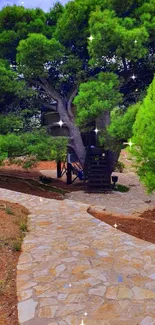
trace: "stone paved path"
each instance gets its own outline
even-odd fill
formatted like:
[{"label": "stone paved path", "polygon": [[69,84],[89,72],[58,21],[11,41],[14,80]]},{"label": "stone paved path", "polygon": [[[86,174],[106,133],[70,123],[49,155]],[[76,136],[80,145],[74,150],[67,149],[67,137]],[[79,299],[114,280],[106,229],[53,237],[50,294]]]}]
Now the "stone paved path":
[{"label": "stone paved path", "polygon": [[143,241],[121,232],[106,224],[94,218],[86,212],[88,206],[77,202],[68,200],[60,201],[46,199],[7,190],[0,189],[0,198],[19,203],[28,208],[30,212],[28,225],[29,231],[24,240],[18,266],[17,283],[19,321],[21,325],[78,325],[82,324],[89,325],[155,325],[155,245]]},{"label": "stone paved path", "polygon": [[[142,211],[155,207],[155,191],[151,194],[147,194],[146,190],[143,185],[139,182],[138,178],[134,172],[120,173],[113,173],[118,176],[119,182],[120,184],[128,186],[130,188],[129,192],[124,193],[118,192],[114,192],[114,191],[109,194],[99,193],[85,193],[82,191],[73,192],[66,194],[66,198],[70,200],[75,200],[79,202],[83,202],[92,205],[98,205],[103,206],[110,212],[117,213],[125,215],[130,215],[137,211],[137,212]],[[46,176],[56,177],[56,171],[46,170],[41,170],[41,173]],[[65,182],[65,175],[64,180]]]}]

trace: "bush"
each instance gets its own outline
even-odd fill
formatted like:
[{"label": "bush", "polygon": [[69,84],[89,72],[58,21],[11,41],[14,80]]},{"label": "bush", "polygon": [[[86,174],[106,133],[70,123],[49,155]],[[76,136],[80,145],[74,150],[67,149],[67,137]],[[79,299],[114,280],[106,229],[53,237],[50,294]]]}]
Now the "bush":
[{"label": "bush", "polygon": [[18,240],[14,240],[12,243],[12,247],[14,251],[21,251],[22,239],[16,239]]},{"label": "bush", "polygon": [[118,161],[115,167],[115,170],[114,171],[122,173],[124,171],[125,165],[123,162],[119,161]]},{"label": "bush", "polygon": [[148,89],[147,94],[145,98],[140,107],[136,117],[136,120],[133,127],[133,136],[132,141],[134,144],[131,151],[135,156],[137,161],[137,171],[141,181],[147,186],[148,192],[152,192],[155,188],[155,77]]},{"label": "bush", "polygon": [[0,156],[0,163],[2,164],[5,159],[9,159],[10,164],[14,163],[23,167],[27,169],[32,167],[36,165],[37,161],[42,160],[54,160],[58,161],[59,160],[64,161],[66,156],[67,150],[67,146],[68,140],[64,137],[57,137],[57,138],[50,136],[44,128],[33,132],[29,132],[19,135],[13,134],[15,133],[4,135],[0,135],[0,149],[1,147]]}]

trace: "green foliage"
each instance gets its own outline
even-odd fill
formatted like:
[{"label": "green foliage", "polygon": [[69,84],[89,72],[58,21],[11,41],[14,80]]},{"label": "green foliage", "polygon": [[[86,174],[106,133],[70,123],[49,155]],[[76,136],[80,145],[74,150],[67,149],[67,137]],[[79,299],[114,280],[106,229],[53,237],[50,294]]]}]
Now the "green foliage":
[{"label": "green foliage", "polygon": [[13,240],[12,243],[12,247],[13,251],[20,252],[21,250],[22,243],[22,239],[21,238],[19,239]]},{"label": "green foliage", "polygon": [[132,128],[136,118],[136,116],[141,104],[140,102],[137,103],[129,107],[128,108],[126,111],[122,111],[121,108],[118,107],[113,109],[111,113],[111,122],[109,127],[108,128],[108,132],[110,136],[118,140],[125,141],[126,141],[130,138],[131,138],[133,133]]},{"label": "green foliage", "polygon": [[67,153],[67,148],[68,140],[64,137],[58,137],[54,139],[53,143],[53,147],[51,149],[51,160],[53,159],[57,161],[57,162],[60,161],[65,161]]},{"label": "green foliage", "polygon": [[17,75],[11,70],[7,62],[3,60],[0,60],[0,98],[0,105],[2,105],[5,103],[7,103],[14,98],[15,95],[17,90],[17,83],[16,79]]},{"label": "green foliage", "polygon": [[11,58],[11,62],[14,63],[16,58],[16,49],[18,45],[20,40],[25,39],[29,33],[37,33],[48,34],[50,31],[50,27],[46,23],[46,14],[40,9],[25,9],[24,7],[13,5],[15,6],[7,6],[3,8],[0,12],[0,57],[4,57],[8,59]]},{"label": "green foliage", "polygon": [[49,40],[45,36],[41,34],[37,34],[33,33],[34,34],[29,34],[28,38],[25,40],[21,40],[18,47],[17,62],[20,65],[19,70],[20,72],[24,73],[25,77],[27,77],[30,79],[34,79],[34,78],[46,76],[48,73],[45,68],[45,64],[50,61],[57,59],[62,56],[62,54],[63,48],[59,42],[59,41],[55,40],[54,38]]},{"label": "green foliage", "polygon": [[[0,33],[0,58],[4,58],[9,59],[14,54],[15,57],[15,54],[16,48],[18,44],[18,41],[17,36],[15,31],[11,30],[5,30]],[[14,53],[12,53],[12,49],[14,49],[13,51]]]},{"label": "green foliage", "polygon": [[104,147],[105,150],[110,150],[114,152],[120,152],[122,148],[122,141],[118,139],[114,136],[111,136],[107,130],[108,130],[108,126],[107,128],[101,130],[99,136],[99,142],[102,147]]},{"label": "green foliage", "polygon": [[17,72],[13,71],[13,70],[6,60],[4,60],[0,59],[0,111],[4,111],[8,110],[8,106],[11,104],[17,105],[18,101],[19,103],[21,99],[28,97],[26,98],[31,98],[35,95],[35,91],[34,91],[27,85],[25,81],[19,81],[18,75]]},{"label": "green foliage", "polygon": [[17,157],[21,155],[21,152],[23,155],[26,154],[26,149],[22,140],[21,142],[21,137],[14,134],[8,134],[6,135],[0,135],[0,159],[1,161],[4,157],[6,158]]},{"label": "green foliage", "polygon": [[114,191],[116,191],[124,193],[128,192],[130,189],[129,187],[119,184],[117,184],[114,189]]},{"label": "green foliage", "polygon": [[[63,148],[59,151],[61,140],[56,141],[54,146],[54,139],[41,135],[41,139],[33,131],[23,135],[19,132],[18,139],[13,135],[7,134],[9,130],[15,133],[16,125],[22,124],[24,133],[26,129],[25,125],[30,125],[30,117],[35,116],[32,111],[34,107],[38,107],[43,95],[47,103],[58,98],[66,103],[72,93],[75,86],[79,86],[78,95],[74,101],[76,113],[76,123],[84,128],[87,123],[100,116],[105,111],[111,112],[112,122],[108,129],[104,129],[100,138],[101,142],[108,148],[120,149],[122,142],[132,136],[132,127],[141,102],[128,109],[131,104],[140,102],[145,89],[152,81],[155,63],[154,52],[155,30],[155,0],[127,0],[123,2],[119,0],[75,0],[68,2],[64,9],[58,2],[46,15],[41,9],[28,9],[18,6],[8,6],[0,11],[0,58],[7,61],[0,62],[0,72],[2,77],[0,81],[0,103],[2,111],[8,114],[9,110],[23,113],[23,119],[18,118],[11,122],[11,118],[8,119],[8,125],[4,131],[7,120],[3,117],[1,129],[5,132],[5,139],[0,138],[1,151],[0,156],[0,162],[6,157],[15,158],[20,154],[31,156],[36,159],[50,157],[54,157],[57,161],[66,147],[62,142]],[[23,74],[29,85],[43,85],[37,89],[38,95],[38,105],[33,105],[33,100],[27,100],[27,84],[21,82],[15,70],[19,73]],[[27,167],[31,165],[31,159],[25,162]],[[137,76],[136,80],[130,79],[133,73]],[[94,38],[91,42],[88,38],[92,33]],[[114,108],[121,103],[121,109]],[[9,69],[12,62],[13,67]]]},{"label": "green foliage", "polygon": [[56,2],[50,10],[46,15],[47,19],[48,31],[46,29],[46,35],[49,39],[54,34],[56,27],[58,21],[62,15],[64,11],[64,8],[60,2]]},{"label": "green foliage", "polygon": [[7,115],[1,114],[0,119],[0,134],[2,134],[4,135],[8,133],[17,131],[18,130],[23,128],[23,123],[22,119],[19,115],[12,113],[11,113]]},{"label": "green foliage", "polygon": [[[119,58],[124,57],[129,60],[136,61],[141,58],[145,57],[147,53],[147,44],[149,37],[149,35],[144,25],[139,24],[134,18],[128,17],[123,19],[117,16],[114,10],[107,10],[101,11],[97,10],[97,11],[91,14],[90,21],[90,30],[95,40],[89,43],[89,49],[90,55],[93,57],[94,63],[97,58],[101,63],[107,56],[112,59],[115,55],[116,59],[115,60],[117,65]],[[137,41],[135,44],[135,40]]]},{"label": "green foliage", "polygon": [[147,94],[144,100],[141,104],[136,117],[136,120],[133,126],[133,136],[132,141],[135,145],[133,146],[132,153],[136,156],[137,160],[137,169],[141,180],[146,186],[149,192],[153,191],[155,188],[155,130],[155,77],[148,89]]},{"label": "green foliage", "polygon": [[21,161],[20,159],[16,161],[15,159],[14,162],[20,165],[23,165],[21,166],[25,169],[29,169],[33,168],[37,166],[37,158],[35,158],[27,156],[24,160],[22,159]]},{"label": "green foliage", "polygon": [[99,116],[105,111],[109,111],[113,109],[112,108],[120,103],[122,98],[119,92],[119,83],[118,79],[116,75],[112,73],[105,73],[101,72],[98,76],[97,80],[92,80],[82,84],[80,86],[79,92],[74,101],[74,103],[76,106],[76,120],[79,125],[85,124],[89,121],[93,120]]},{"label": "green foliage", "polygon": [[5,210],[7,214],[14,215],[13,211],[12,210],[9,206],[8,207],[7,205]]},{"label": "green foliage", "polygon": [[28,230],[27,224],[25,222],[21,222],[23,223],[20,223],[20,230],[23,232],[27,232]]},{"label": "green foliage", "polygon": [[11,164],[15,163],[22,166],[22,167],[27,169],[35,166],[37,161],[42,160],[63,160],[66,155],[67,145],[67,139],[62,137],[58,138],[54,138],[48,135],[46,131],[44,129],[36,131],[24,133],[20,135],[13,134],[15,133],[4,135],[0,135],[0,159],[1,163],[4,159],[8,158]]},{"label": "green foliage", "polygon": [[122,173],[125,167],[125,164],[123,162],[119,161],[118,161],[115,167],[115,170],[114,171]]}]

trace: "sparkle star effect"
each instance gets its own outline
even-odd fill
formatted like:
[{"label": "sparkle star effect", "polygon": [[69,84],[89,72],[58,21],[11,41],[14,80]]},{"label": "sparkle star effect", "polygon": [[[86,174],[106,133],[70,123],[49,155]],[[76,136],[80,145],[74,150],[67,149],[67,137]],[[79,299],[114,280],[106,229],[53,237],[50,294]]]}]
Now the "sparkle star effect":
[{"label": "sparkle star effect", "polygon": [[59,126],[62,127],[64,123],[61,119],[58,123]]},{"label": "sparkle star effect", "polygon": [[83,321],[83,319],[80,325],[85,325]]},{"label": "sparkle star effect", "polygon": [[124,144],[126,144],[130,146],[130,150],[131,148],[132,147],[134,143],[133,144],[130,138],[129,142],[124,142]]},{"label": "sparkle star effect", "polygon": [[94,131],[96,134],[100,131],[96,128]]},{"label": "sparkle star effect", "polygon": [[133,74],[131,77],[131,79],[135,80],[136,78],[137,77]]},{"label": "sparkle star effect", "polygon": [[92,42],[94,38],[91,34],[90,38],[89,36],[88,39]]},{"label": "sparkle star effect", "polygon": [[85,311],[84,316],[87,317],[88,315],[87,311],[86,313]]},{"label": "sparkle star effect", "polygon": [[119,226],[115,223],[115,226],[114,224],[115,229]]},{"label": "sparkle star effect", "polygon": [[72,287],[71,283],[70,285],[69,283],[69,287]]}]

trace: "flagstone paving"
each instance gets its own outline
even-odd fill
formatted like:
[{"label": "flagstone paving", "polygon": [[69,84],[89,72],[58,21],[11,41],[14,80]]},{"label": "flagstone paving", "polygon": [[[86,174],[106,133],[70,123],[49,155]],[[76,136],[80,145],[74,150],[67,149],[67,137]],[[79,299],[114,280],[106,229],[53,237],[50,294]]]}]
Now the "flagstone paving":
[{"label": "flagstone paving", "polygon": [[24,240],[22,247],[22,252],[19,259],[17,275],[17,285],[19,324],[24,325],[78,325],[82,324],[89,325],[155,325],[155,245],[130,236],[96,219],[87,213],[88,205],[69,200],[59,201],[42,198],[3,189],[0,189],[0,198],[19,203],[28,208],[30,212],[28,224],[29,231]]}]

